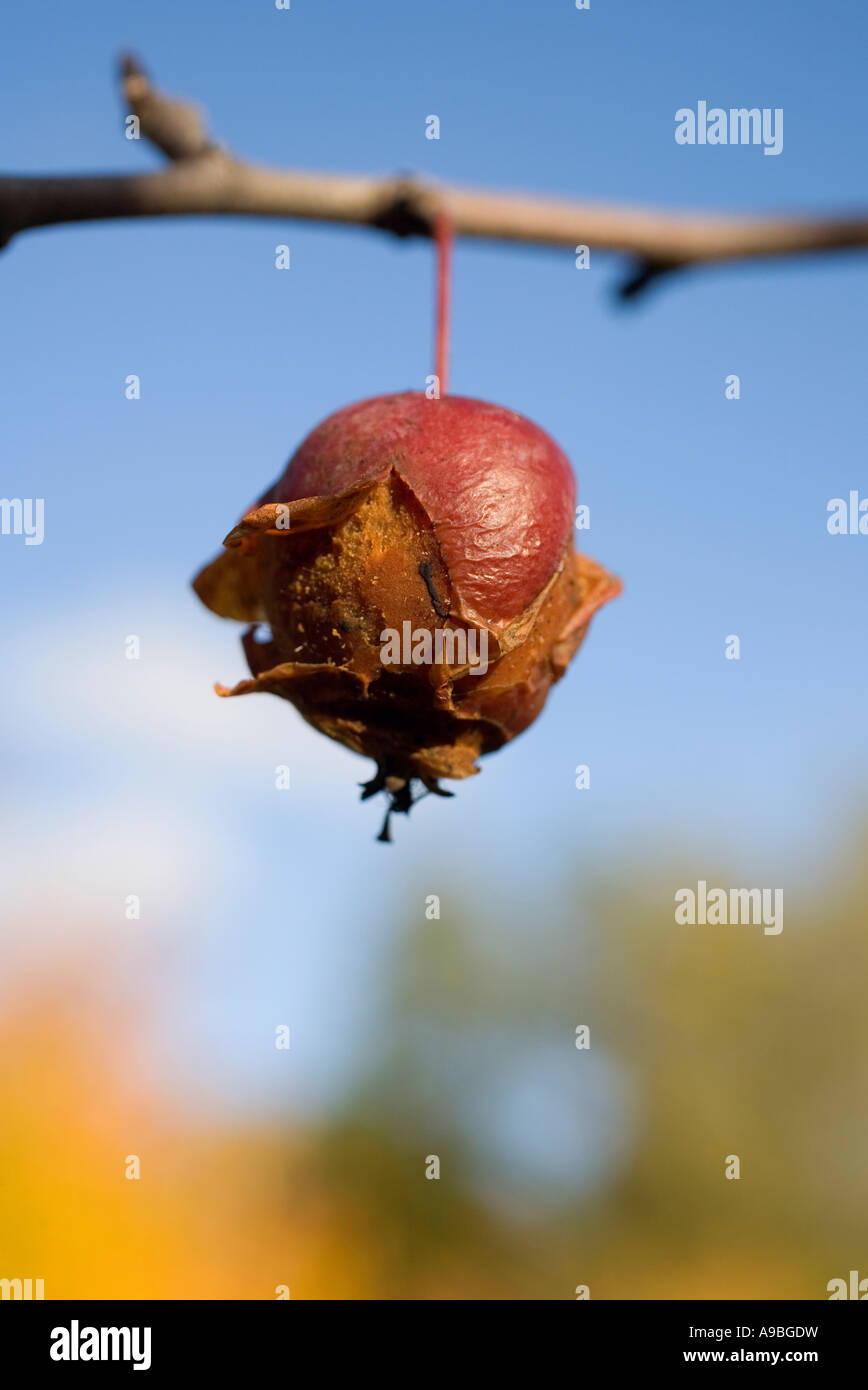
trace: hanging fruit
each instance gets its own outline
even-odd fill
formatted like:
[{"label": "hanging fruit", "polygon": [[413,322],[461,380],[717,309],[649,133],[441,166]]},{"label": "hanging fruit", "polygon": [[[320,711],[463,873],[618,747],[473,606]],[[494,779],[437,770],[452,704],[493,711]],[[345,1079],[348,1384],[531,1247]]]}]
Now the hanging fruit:
[{"label": "hanging fruit", "polygon": [[[377,775],[364,787],[363,798],[384,790],[393,812],[410,810],[414,779],[430,792],[446,795],[438,779],[463,779],[478,771],[476,759],[499,748],[533,723],[582,641],[594,611],[620,591],[619,580],[573,548],[575,481],[567,458],[547,434],[516,412],[473,399],[408,392],[378,397],[346,407],[322,422],[302,443],[279,480],[227,536],[223,553],[193,581],[198,597],[217,614],[251,624],[242,641],[252,678],[217,693],[228,696],[267,691],[289,699],[312,726],[377,763]],[[269,624],[270,640],[256,641],[257,624]],[[380,838],[389,839],[389,814]]]},{"label": "hanging fruit", "polygon": [[[453,228],[442,212],[431,227],[437,251],[435,370],[432,395],[410,392],[373,398],[342,409],[316,427],[292,457],[283,475],[225,538],[225,552],[198,574],[193,586],[204,603],[219,615],[250,623],[242,642],[252,677],[217,693],[229,697],[263,690],[288,698],[314,728],[377,762],[377,773],[363,788],[363,799],[384,791],[390,804],[379,839],[389,841],[390,814],[410,811],[416,781],[429,793],[448,796],[438,779],[463,779],[477,772],[478,758],[497,749],[531,725],[583,639],[594,611],[620,591],[619,580],[573,549],[575,481],[567,458],[549,436],[518,413],[476,400],[446,395]],[[259,623],[271,627],[268,641],[256,640]]]}]

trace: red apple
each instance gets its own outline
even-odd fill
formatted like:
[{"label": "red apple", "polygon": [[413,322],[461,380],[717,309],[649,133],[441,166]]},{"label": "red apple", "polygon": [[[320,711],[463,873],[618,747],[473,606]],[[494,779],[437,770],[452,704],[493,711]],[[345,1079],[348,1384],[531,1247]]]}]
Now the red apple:
[{"label": "red apple", "polygon": [[533,722],[582,640],[594,611],[620,590],[619,582],[573,549],[575,481],[564,452],[536,424],[505,408],[462,397],[435,399],[409,392],[358,402],[325,419],[302,443],[279,480],[226,538],[227,551],[202,571],[193,585],[204,602],[220,615],[271,626],[271,640],[257,643],[252,628],[242,640],[253,677],[220,694],[272,691],[290,700],[314,727],[378,762],[378,774],[364,791],[388,790],[395,810],[409,810],[413,777],[437,792],[439,779],[472,776],[478,756],[494,751]]}]

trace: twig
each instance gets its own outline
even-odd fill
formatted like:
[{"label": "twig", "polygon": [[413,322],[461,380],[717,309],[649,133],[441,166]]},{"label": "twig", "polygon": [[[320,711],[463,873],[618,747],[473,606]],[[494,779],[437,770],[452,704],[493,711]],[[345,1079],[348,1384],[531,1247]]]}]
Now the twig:
[{"label": "twig", "polygon": [[432,236],[437,216],[445,214],[458,236],[575,248],[580,245],[631,256],[637,269],[619,290],[622,298],[633,298],[661,276],[687,266],[745,259],[779,257],[868,247],[868,215],[829,217],[761,217],[703,215],[550,200],[428,184],[414,178],[359,177],[278,170],[241,161],[210,140],[200,113],[189,103],[168,98],[156,91],[135,60],[127,56],[122,63],[123,92],[131,112],[139,118],[141,132],[172,161],[163,172],[134,176],[0,177],[0,247],[20,232],[51,224],[149,216],[240,215],[354,224],[386,230],[398,236]]}]

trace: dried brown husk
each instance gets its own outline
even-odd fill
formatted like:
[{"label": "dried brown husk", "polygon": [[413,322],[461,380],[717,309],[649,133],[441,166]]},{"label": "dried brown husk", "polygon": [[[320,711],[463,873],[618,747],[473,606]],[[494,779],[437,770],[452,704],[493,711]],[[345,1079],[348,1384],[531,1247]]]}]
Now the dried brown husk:
[{"label": "dried brown husk", "polygon": [[[311,725],[357,752],[375,759],[383,773],[399,781],[417,777],[434,790],[439,778],[463,779],[475,773],[479,756],[494,751],[527,727],[540,713],[552,684],[560,679],[585,636],[593,612],[620,590],[619,582],[595,562],[575,553],[571,533],[565,537],[562,557],[547,585],[526,610],[507,622],[488,626],[464,607],[443,558],[433,524],[408,484],[395,472],[338,496],[262,505],[251,510],[226,539],[227,550],[200,573],[193,587],[214,612],[252,624],[242,640],[252,677],[218,693],[227,697],[265,691],[290,700]],[[412,630],[471,629],[487,633],[489,666],[485,674],[473,674],[468,666],[383,664],[383,633],[409,622]],[[270,624],[270,641],[256,641],[255,624]]]}]

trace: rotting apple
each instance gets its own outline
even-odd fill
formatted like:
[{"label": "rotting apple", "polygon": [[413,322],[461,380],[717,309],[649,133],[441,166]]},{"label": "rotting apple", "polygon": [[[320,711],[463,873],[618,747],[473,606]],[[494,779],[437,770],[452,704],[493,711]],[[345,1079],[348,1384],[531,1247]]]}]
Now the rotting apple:
[{"label": "rotting apple", "polygon": [[[227,696],[262,691],[288,698],[313,727],[377,762],[377,775],[363,787],[363,798],[384,790],[391,804],[380,838],[389,839],[389,813],[410,810],[414,778],[428,791],[447,796],[438,779],[462,779],[479,771],[476,762],[525,730],[539,716],[551,685],[563,675],[597,609],[621,590],[619,580],[573,548],[575,480],[566,455],[539,427],[514,411],[473,399],[408,392],[369,399],[343,408],[318,425],[295,452],[282,476],[226,537],[224,553],[203,569],[193,583],[199,598],[217,614],[251,624],[242,641],[252,677],[217,693]],[[486,670],[449,662],[438,639],[436,661],[389,664],[382,658],[386,631],[401,631],[408,622],[413,632],[458,629],[476,633],[489,654]],[[256,641],[257,624],[270,625],[270,640]]]}]

